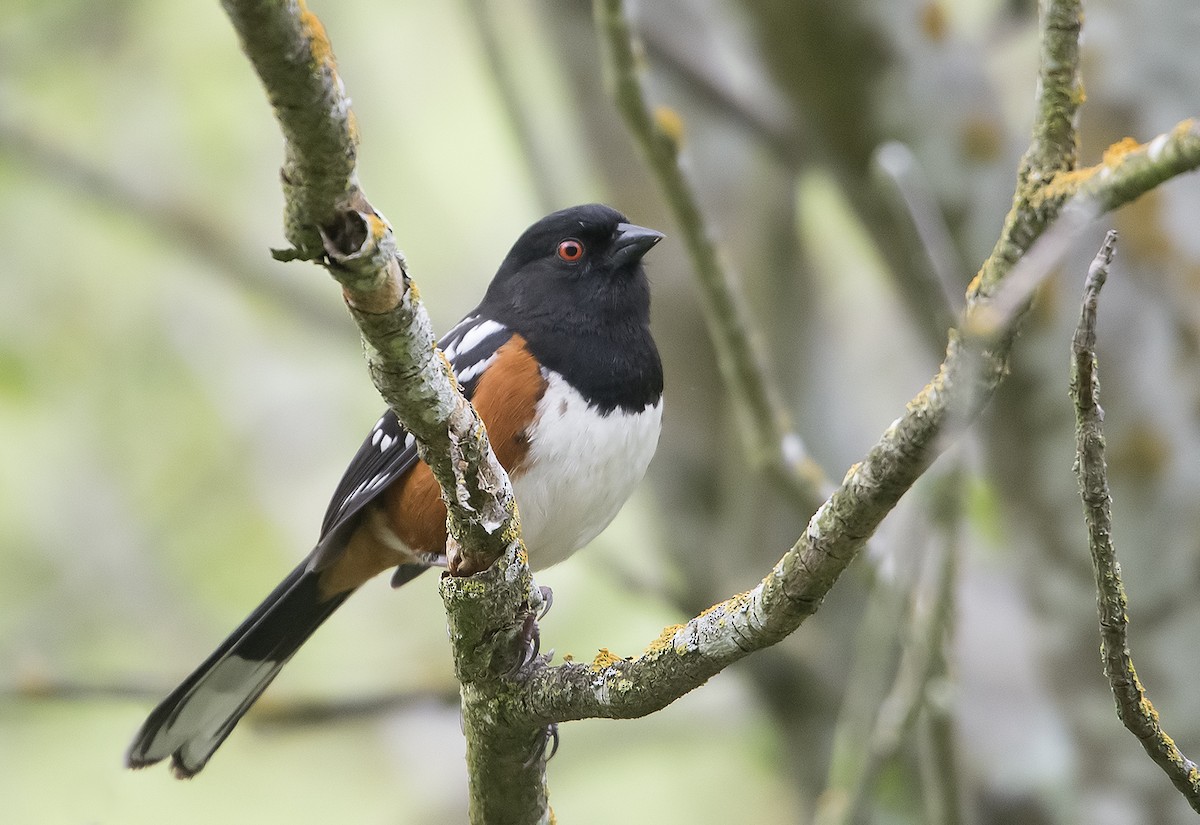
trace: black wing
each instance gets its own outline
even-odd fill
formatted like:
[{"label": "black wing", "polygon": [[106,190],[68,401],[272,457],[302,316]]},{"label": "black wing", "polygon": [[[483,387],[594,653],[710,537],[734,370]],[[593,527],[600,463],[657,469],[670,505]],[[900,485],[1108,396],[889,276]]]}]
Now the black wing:
[{"label": "black wing", "polygon": [[[360,511],[395,479],[410,469],[418,459],[415,439],[399,422],[390,408],[376,423],[349,464],[331,499],[322,524],[319,548],[341,527],[349,523]],[[493,359],[496,352],[513,334],[508,328],[477,313],[465,317],[439,341],[438,345],[448,359],[468,399],[472,396],[479,377]]]}]

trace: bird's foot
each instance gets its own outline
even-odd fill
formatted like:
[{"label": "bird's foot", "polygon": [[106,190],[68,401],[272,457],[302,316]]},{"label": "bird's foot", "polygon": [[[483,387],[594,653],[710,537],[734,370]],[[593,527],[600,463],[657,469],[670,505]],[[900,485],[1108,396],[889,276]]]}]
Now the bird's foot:
[{"label": "bird's foot", "polygon": [[560,737],[557,723],[551,723],[544,728],[540,736],[534,741],[532,751],[529,758],[524,767],[531,767],[539,761],[547,762],[555,756],[560,743]]}]

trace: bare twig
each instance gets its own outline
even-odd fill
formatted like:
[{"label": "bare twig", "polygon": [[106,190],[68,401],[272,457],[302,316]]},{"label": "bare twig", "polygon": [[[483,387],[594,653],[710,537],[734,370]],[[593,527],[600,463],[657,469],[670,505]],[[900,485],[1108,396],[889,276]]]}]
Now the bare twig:
[{"label": "bare twig", "polygon": [[[376,694],[337,700],[263,700],[257,703],[245,718],[250,725],[284,726],[320,725],[389,714],[415,707],[426,707],[432,704],[456,707],[459,701],[459,691],[430,689]],[[159,699],[169,688],[162,686],[116,683],[107,684],[30,679],[25,683],[10,687],[0,687],[0,702],[38,702],[149,701]]]},{"label": "bare twig", "polygon": [[322,333],[345,331],[332,322],[339,318],[338,310],[325,300],[317,301],[308,292],[298,291],[290,281],[279,274],[279,269],[247,263],[257,257],[267,261],[261,250],[251,252],[241,240],[182,203],[149,195],[107,170],[91,163],[57,143],[47,135],[37,134],[26,126],[0,119],[0,152],[28,165],[44,180],[58,183],[73,196],[88,198],[107,212],[127,215],[160,241],[165,240],[207,264],[210,271],[241,289],[256,293],[308,322],[309,330]]},{"label": "bare twig", "polygon": [[484,0],[466,0],[466,11],[476,30],[492,83],[512,131],[529,179],[545,212],[550,212],[562,205],[562,188],[560,176],[556,172],[556,165],[546,148],[544,135],[531,114],[522,95],[512,61],[505,52],[506,40],[496,18],[502,13],[499,7]]},{"label": "bare twig", "polygon": [[892,576],[875,575],[852,645],[853,662],[845,680],[845,687],[834,726],[825,786],[818,798],[813,820],[814,825],[830,825],[853,822],[855,813],[863,803],[862,795],[866,780],[870,734],[897,663],[898,635],[905,611],[906,591],[913,589],[912,570]]},{"label": "bare twig", "polygon": [[962,288],[963,276],[967,271],[955,247],[948,227],[927,181],[922,174],[913,152],[900,141],[890,141],[877,148],[874,157],[874,165],[887,179],[912,226],[928,258],[930,270],[912,273],[915,277],[901,280],[901,288],[908,281],[914,281],[909,287],[916,292],[914,298],[930,305],[929,311],[941,320],[936,325],[938,329],[946,329],[963,308]]},{"label": "bare twig", "polygon": [[1095,350],[1098,297],[1111,265],[1117,233],[1110,231],[1090,268],[1085,287],[1080,320],[1074,337],[1071,388],[1076,410],[1076,470],[1083,502],[1097,589],[1102,657],[1121,721],[1138,739],[1149,756],[1166,774],[1195,810],[1200,812],[1200,768],[1180,751],[1164,728],[1139,679],[1128,644],[1128,604],[1112,539],[1111,503],[1105,459],[1105,441],[1102,428],[1103,412],[1099,402],[1098,364]]},{"label": "bare twig", "polygon": [[760,340],[736,284],[737,277],[723,258],[678,159],[680,135],[671,131],[671,119],[656,118],[647,106],[637,68],[636,45],[620,0],[595,0],[594,11],[609,69],[615,100],[633,137],[641,147],[679,227],[699,282],[701,303],[718,358],[718,365],[732,400],[741,407],[743,441],[753,463],[770,468],[807,510],[816,509],[829,485],[822,470],[809,455],[786,410],[765,367]]},{"label": "bare twig", "polygon": [[385,693],[335,700],[312,700],[268,701],[252,710],[246,720],[252,724],[267,727],[288,727],[325,725],[365,718],[376,718],[409,710],[438,706],[450,708],[459,706],[460,696],[458,689],[416,690],[408,692]]},{"label": "bare twig", "polygon": [[[947,691],[932,691],[932,695],[925,705],[917,725],[918,760],[925,814],[924,825],[955,825],[971,821],[964,813],[970,779],[965,778],[957,752],[958,744],[951,702],[941,694]],[[939,650],[932,682],[935,685],[946,683],[951,679],[943,650]]]}]

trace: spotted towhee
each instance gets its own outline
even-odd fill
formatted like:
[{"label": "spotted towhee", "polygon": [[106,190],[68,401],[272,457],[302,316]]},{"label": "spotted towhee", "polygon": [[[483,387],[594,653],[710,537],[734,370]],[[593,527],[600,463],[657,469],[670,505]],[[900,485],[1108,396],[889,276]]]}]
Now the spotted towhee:
[{"label": "spotted towhee", "polygon": [[[629,223],[620,213],[603,205],[586,205],[555,212],[527,228],[502,262],[481,303],[438,342],[486,426],[498,459],[511,477],[530,560],[537,568],[556,563],[589,542],[608,525],[643,476],[656,447],[661,425],[663,376],[660,359],[649,329],[649,288],[641,258],[663,235]],[[414,439],[389,410],[378,420],[349,465],[330,502],[315,549],[220,646],[149,715],[126,756],[130,767],[145,767],[170,756],[175,775],[188,778],[199,771],[288,660],[327,617],[367,580],[393,567],[392,586],[404,584],[428,568],[445,562],[446,512],[436,481],[417,453]]]}]

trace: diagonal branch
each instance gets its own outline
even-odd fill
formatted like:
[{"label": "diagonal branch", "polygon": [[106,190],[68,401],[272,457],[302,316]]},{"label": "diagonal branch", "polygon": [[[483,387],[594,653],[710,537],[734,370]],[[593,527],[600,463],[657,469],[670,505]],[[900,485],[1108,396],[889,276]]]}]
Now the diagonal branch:
[{"label": "diagonal branch", "polygon": [[208,271],[264,298],[306,321],[310,331],[342,333],[335,323],[339,312],[327,301],[315,299],[310,293],[299,291],[273,267],[265,268],[251,263],[246,245],[227,228],[210,221],[184,203],[143,192],[129,181],[58,144],[49,135],[41,134],[24,124],[0,117],[0,156],[10,156],[45,181],[56,183],[75,197],[89,200],[109,214],[125,215],[159,241],[166,240],[176,248],[183,248],[193,259],[208,263]]},{"label": "diagonal branch", "polygon": [[358,137],[354,115],[337,70],[333,52],[320,21],[298,0],[224,0],[223,4],[266,91],[286,141],[282,177],[285,199],[284,231],[293,248],[276,257],[320,261],[342,286],[346,303],[361,332],[371,375],[382,397],[418,441],[422,457],[434,472],[449,507],[451,571],[466,574],[482,570],[518,542],[512,489],[490,446],[482,424],[459,390],[443,358],[435,348],[432,325],[408,273],[387,219],[370,205],[358,183],[355,163]]},{"label": "diagonal branch", "polygon": [[[950,424],[966,425],[977,415],[1004,376],[1015,333],[1033,293],[1031,286],[1015,304],[1022,309],[1007,316],[1002,327],[986,335],[951,333],[943,366],[858,465],[851,467],[841,485],[813,516],[804,534],[754,589],[718,603],[683,625],[669,627],[637,657],[613,662],[610,658],[536,669],[530,676],[529,694],[512,713],[534,720],[553,721],[592,717],[630,718],[658,710],[744,656],[782,640],[818,608],[827,592],[901,497],[947,445],[939,440]],[[1079,102],[1078,43],[1079,2],[1063,0],[1048,4],[1042,51],[1038,116],[1031,145],[1022,162],[1014,202],[992,255],[985,261],[968,292],[962,328],[973,331],[977,316],[987,311],[991,297],[1059,215],[1065,199],[1044,196],[1044,186],[1075,163],[1074,117]],[[1200,165],[1200,152],[1187,150],[1146,158],[1154,167],[1122,187],[1119,202],[1130,200],[1170,176]],[[619,14],[620,0],[600,0],[601,14]],[[1050,268],[1057,256],[1038,256]],[[657,139],[667,150],[666,135]]]},{"label": "diagonal branch", "polygon": [[1107,276],[1116,243],[1116,232],[1110,231],[1088,272],[1079,324],[1074,336],[1071,389],[1076,411],[1076,470],[1088,528],[1089,543],[1096,580],[1102,657],[1121,722],[1136,736],[1151,759],[1160,767],[1196,811],[1200,812],[1200,768],[1180,751],[1164,728],[1139,679],[1128,644],[1127,600],[1112,538],[1111,502],[1105,459],[1105,441],[1102,428],[1103,412],[1099,404],[1098,364],[1095,351],[1098,296]]}]

